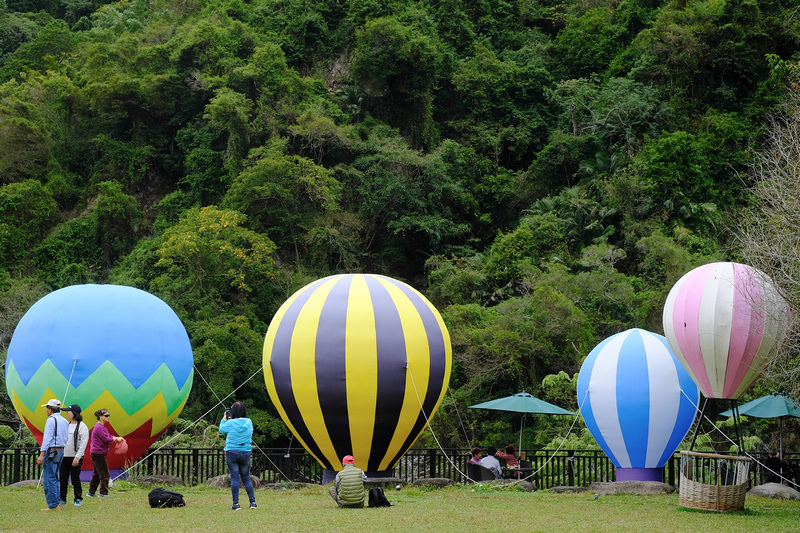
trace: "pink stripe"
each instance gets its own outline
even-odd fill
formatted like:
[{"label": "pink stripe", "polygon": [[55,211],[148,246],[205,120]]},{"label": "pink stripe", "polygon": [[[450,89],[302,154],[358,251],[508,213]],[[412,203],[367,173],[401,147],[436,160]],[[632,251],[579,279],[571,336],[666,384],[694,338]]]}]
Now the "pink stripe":
[{"label": "pink stripe", "polygon": [[757,376],[748,375],[757,372],[762,365],[752,365],[763,338],[765,322],[764,299],[764,294],[759,275],[746,265],[734,263],[734,299],[733,324],[724,391],[724,398],[733,398],[737,388],[746,378],[754,380]]},{"label": "pink stripe", "polygon": [[703,288],[709,275],[714,269],[714,263],[697,268],[685,275],[679,283],[678,292],[672,312],[673,316],[673,328],[679,348],[688,365],[689,365],[698,385],[706,396],[712,395],[712,389],[699,344],[699,320]]}]

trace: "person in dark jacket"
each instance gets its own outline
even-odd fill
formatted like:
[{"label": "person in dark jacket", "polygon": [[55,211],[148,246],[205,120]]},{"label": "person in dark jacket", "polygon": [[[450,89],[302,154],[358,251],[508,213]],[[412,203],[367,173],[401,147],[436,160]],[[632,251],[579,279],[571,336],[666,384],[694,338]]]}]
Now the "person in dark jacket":
[{"label": "person in dark jacket", "polygon": [[347,508],[363,508],[365,501],[365,490],[364,483],[367,479],[365,473],[360,469],[355,466],[354,456],[348,455],[342,459],[343,469],[336,474],[334,485],[329,488],[330,494],[340,507]]}]

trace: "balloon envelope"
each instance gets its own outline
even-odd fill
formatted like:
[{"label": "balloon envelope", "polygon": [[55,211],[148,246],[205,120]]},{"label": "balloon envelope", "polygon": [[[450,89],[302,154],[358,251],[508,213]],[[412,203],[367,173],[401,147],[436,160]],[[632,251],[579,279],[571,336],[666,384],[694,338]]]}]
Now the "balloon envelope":
[{"label": "balloon envelope", "polygon": [[729,262],[708,264],[697,268],[684,275],[672,288],[664,305],[663,320],[665,335],[673,351],[707,398],[739,399],[774,358],[786,335],[789,321],[788,307],[769,278],[758,270],[743,264]]},{"label": "balloon envelope", "polygon": [[677,448],[694,422],[699,395],[698,389],[671,351],[665,337],[640,329],[631,329],[607,338],[593,349],[585,360],[579,373],[577,389],[580,412],[594,438],[617,467],[639,469],[660,469]]},{"label": "balloon envelope", "polygon": [[[193,374],[193,355],[186,330],[173,310],[160,299],[146,292],[131,287],[108,285],[75,285],[58,290],[40,299],[22,318],[15,331],[9,346],[6,369],[6,382],[9,395],[18,414],[41,444],[46,416],[44,405],[51,397],[60,399],[63,405],[79,404],[84,420],[91,431],[97,420],[92,413],[99,409],[108,409],[112,415],[108,423],[111,432],[126,438],[129,448],[125,455],[108,455],[109,468],[116,469],[124,467],[126,462],[138,459],[180,413],[190,392]],[[82,468],[92,470],[88,452]]]},{"label": "balloon envelope", "polygon": [[341,470],[342,456],[354,455],[356,466],[366,471],[379,472],[391,469],[416,439],[439,405],[449,382],[451,359],[449,334],[437,310],[419,293],[404,283],[383,276],[358,274],[333,276],[319,280],[299,290],[276,313],[266,335],[263,355],[265,381],[271,398],[287,426],[307,450],[328,470]]}]

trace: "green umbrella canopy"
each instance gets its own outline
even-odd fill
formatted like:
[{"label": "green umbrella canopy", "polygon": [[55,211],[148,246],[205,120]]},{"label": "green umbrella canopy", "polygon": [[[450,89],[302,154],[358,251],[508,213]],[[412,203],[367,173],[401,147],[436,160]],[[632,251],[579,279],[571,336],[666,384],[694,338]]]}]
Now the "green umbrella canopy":
[{"label": "green umbrella canopy", "polygon": [[[789,416],[800,418],[800,406],[796,405],[791,399],[785,396],[777,394],[770,394],[746,403],[738,407],[738,411],[740,415],[749,416],[759,418],[779,418],[779,450],[782,458],[783,457],[782,436],[782,423],[784,417]],[[728,410],[721,413],[720,416],[729,417],[733,416],[733,410]]]},{"label": "green umbrella canopy", "polygon": [[575,415],[575,413],[569,411],[539,399],[524,391],[513,395],[469,406],[469,408],[475,408],[508,411],[522,413],[555,414],[556,415]]},{"label": "green umbrella canopy", "polygon": [[513,395],[469,406],[471,408],[497,410],[523,413],[520,430],[519,451],[522,447],[522,436],[525,420],[525,414],[529,413],[542,414],[565,415],[574,415],[576,414],[539,399],[524,391]]},{"label": "green umbrella canopy", "polygon": [[[770,394],[739,406],[738,410],[740,415],[749,416],[759,418],[776,418],[785,416],[800,417],[800,406],[796,405],[791,399],[779,394]],[[720,414],[721,416],[728,417],[733,416],[732,410],[728,410]]]}]

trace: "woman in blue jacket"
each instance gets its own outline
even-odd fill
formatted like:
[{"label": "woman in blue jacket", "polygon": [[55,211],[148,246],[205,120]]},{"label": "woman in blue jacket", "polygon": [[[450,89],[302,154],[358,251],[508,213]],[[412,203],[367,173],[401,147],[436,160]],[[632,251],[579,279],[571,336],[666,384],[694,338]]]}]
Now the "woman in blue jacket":
[{"label": "woman in blue jacket", "polygon": [[219,433],[226,434],[225,455],[231,479],[231,488],[233,501],[232,510],[240,510],[239,496],[240,477],[248,495],[250,503],[250,509],[257,509],[254,490],[250,475],[250,464],[252,445],[253,425],[251,419],[246,418],[246,410],[243,402],[235,402],[231,407],[229,415],[227,411],[219,425]]}]

